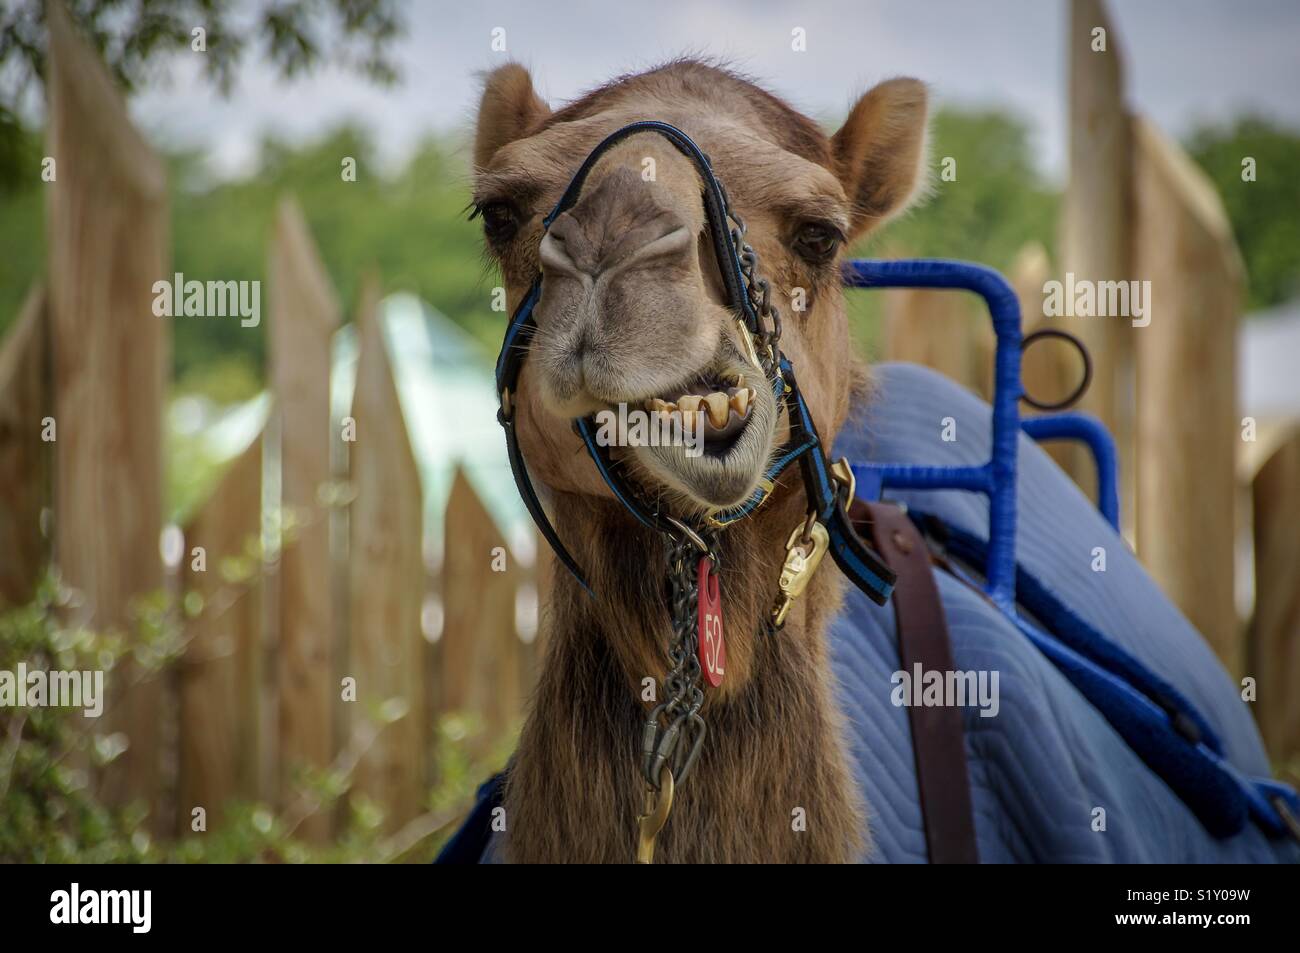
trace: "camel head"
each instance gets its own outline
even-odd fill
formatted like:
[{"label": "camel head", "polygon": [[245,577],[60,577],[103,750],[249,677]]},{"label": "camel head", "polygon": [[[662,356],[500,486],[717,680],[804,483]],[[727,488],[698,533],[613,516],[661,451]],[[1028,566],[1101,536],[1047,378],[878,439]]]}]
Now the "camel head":
[{"label": "camel head", "polygon": [[903,210],[917,190],[924,161],[926,93],[915,79],[891,79],[862,96],[834,136],[754,84],[725,70],[693,61],[682,61],[616,81],[555,112],[538,97],[526,69],[513,63],[489,74],[478,115],[474,151],[474,203],[491,257],[501,268],[510,308],[517,306],[540,269],[544,290],[535,312],[538,329],[516,398],[520,437],[535,477],[555,491],[607,496],[608,492],[569,426],[573,418],[624,406],[682,418],[683,434],[698,437],[693,446],[627,446],[621,458],[649,494],[668,499],[676,512],[694,515],[738,504],[750,495],[785,436],[786,422],[760,372],[747,361],[707,232],[699,173],[691,162],[656,133],[635,133],[603,155],[588,177],[578,201],[544,232],[541,224],[586,156],[609,133],[635,120],[658,119],[680,127],[702,147],[745,224],[784,326],[780,345],[792,361],[811,412],[828,444],[847,415],[854,364],[838,271],[846,245]]}]

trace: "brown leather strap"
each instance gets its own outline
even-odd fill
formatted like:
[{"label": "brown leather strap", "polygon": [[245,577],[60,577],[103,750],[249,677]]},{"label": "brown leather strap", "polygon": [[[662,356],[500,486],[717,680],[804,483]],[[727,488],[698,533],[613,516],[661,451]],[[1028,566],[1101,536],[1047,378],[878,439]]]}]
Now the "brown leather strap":
[{"label": "brown leather strap", "polygon": [[[926,543],[912,521],[896,506],[855,500],[849,514],[861,536],[869,533],[875,547],[898,577],[893,596],[901,667],[911,678],[918,663],[924,671],[949,672],[955,670],[948,630]],[[920,800],[930,863],[978,863],[961,710],[954,706],[910,706],[908,710],[916,764]]]}]

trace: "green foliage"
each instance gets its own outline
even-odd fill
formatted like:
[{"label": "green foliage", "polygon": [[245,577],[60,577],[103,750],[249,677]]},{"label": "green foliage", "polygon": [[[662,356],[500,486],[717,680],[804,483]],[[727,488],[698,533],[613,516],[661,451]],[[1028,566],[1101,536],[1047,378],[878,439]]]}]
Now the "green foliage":
[{"label": "green foliage", "polygon": [[[930,142],[929,198],[855,250],[859,256],[956,258],[976,261],[1005,272],[1025,243],[1034,242],[1053,248],[1060,202],[1059,193],[1044,181],[1037,169],[1029,139],[1031,131],[1020,119],[999,110],[971,111],[941,108],[933,118]],[[869,353],[874,352],[881,312],[880,294],[860,291],[850,296],[850,314],[858,344]],[[944,158],[955,159],[955,180],[943,181]]]},{"label": "green foliage", "polygon": [[[85,718],[78,708],[0,706],[0,863],[257,862],[429,861],[452,832],[471,802],[477,783],[504,762],[514,744],[513,733],[487,746],[475,721],[454,715],[441,719],[433,757],[439,782],[427,793],[425,814],[397,835],[385,835],[381,807],[352,788],[351,769],[377,732],[407,714],[398,706],[386,705],[355,733],[353,743],[327,771],[299,771],[287,808],[278,813],[266,804],[238,801],[218,806],[207,819],[207,830],[161,840],[149,835],[149,809],[140,803],[112,809],[103,803],[96,789],[97,773],[126,751],[130,739],[104,729],[105,720]],[[106,688],[112,678],[126,678],[126,659],[136,663],[130,670],[156,676],[179,661],[185,647],[175,613],[161,595],[137,601],[131,635],[98,633],[66,620],[77,616],[78,595],[47,577],[30,604],[0,615],[0,671],[15,672],[21,662],[29,670],[104,671]],[[302,820],[319,810],[341,817],[341,832],[332,844],[314,847],[296,835]],[[202,613],[202,605],[186,600],[186,616]],[[486,750],[485,757],[472,757],[466,752]]]},{"label": "green foliage", "polygon": [[23,300],[31,287],[45,273],[44,216],[45,195],[40,177],[42,153],[40,137],[22,126],[14,116],[0,107],[0,332],[16,319]]},{"label": "green foliage", "polygon": [[[152,75],[161,57],[194,49],[194,29],[203,29],[202,67],[207,78],[226,93],[250,49],[287,77],[297,76],[326,61],[354,69],[378,82],[392,82],[397,74],[385,51],[403,27],[393,0],[266,0],[260,3],[235,5],[206,0],[132,0],[128,2],[96,0],[64,0],[72,20],[100,54],[120,85],[130,91]],[[0,89],[0,108],[14,109],[20,96],[44,73],[47,54],[44,0],[12,0],[0,8],[0,75],[8,84]],[[322,42],[321,36],[329,36],[332,46]]]},{"label": "green foliage", "polygon": [[[909,255],[965,258],[1001,269],[1008,267],[1019,250],[1028,242],[1038,242],[1049,248],[1054,242],[1060,194],[1046,183],[1037,169],[1026,124],[1009,113],[991,110],[977,112],[940,109],[933,118],[930,143],[930,197],[902,219],[886,228],[886,245],[904,250]],[[943,181],[944,158],[955,159],[954,181]]]},{"label": "green foliage", "polygon": [[[489,309],[489,273],[481,257],[479,229],[467,217],[469,171],[460,144],[449,140],[427,140],[399,170],[381,170],[366,132],[348,126],[296,147],[268,137],[251,172],[231,181],[213,183],[198,155],[171,155],[173,268],[192,279],[266,279],[267,252],[276,203],[291,194],[302,208],[345,313],[355,300],[363,273],[376,268],[385,288],[409,290],[427,299],[476,336],[489,356],[499,341],[502,318]],[[947,108],[935,115],[931,139],[931,194],[922,204],[854,251],[860,254],[944,256],[971,259],[1005,271],[1022,245],[1033,240],[1051,250],[1057,229],[1059,194],[1036,170],[1029,127],[1009,113]],[[1222,192],[1248,267],[1252,305],[1275,303],[1295,292],[1300,269],[1299,181],[1287,172],[1300,167],[1300,136],[1254,119],[1226,129],[1203,130],[1192,138],[1191,149]],[[0,114],[0,331],[14,319],[29,286],[44,271],[43,188],[39,177],[40,139]],[[179,391],[205,394],[222,403],[252,396],[262,382],[270,288],[263,285],[261,325],[245,329],[236,318],[174,318],[173,349]],[[850,300],[858,340],[870,347],[880,312],[880,295],[857,293]],[[1259,181],[1241,182],[1241,156],[1257,157]],[[356,159],[357,181],[343,181],[344,158]],[[956,181],[943,181],[943,158],[956,160]]]},{"label": "green foliage", "polygon": [[[1300,173],[1300,134],[1260,118],[1245,117],[1230,125],[1203,127],[1194,132],[1187,143],[1190,154],[1206,171],[1220,193],[1248,270],[1250,308],[1260,308],[1277,304],[1300,294]],[[1243,181],[1243,160],[1248,157],[1255,159],[1255,181]]]},{"label": "green foliage", "polygon": [[[155,846],[140,827],[145,812],[137,808],[115,813],[100,804],[92,789],[92,771],[110,762],[123,751],[124,739],[75,724],[73,718],[94,724],[77,710],[46,707],[0,707],[0,862],[123,862],[151,860]],[[75,595],[46,579],[31,604],[0,616],[0,670],[15,672],[21,661],[30,669],[105,670],[105,682],[126,653],[121,639],[58,623],[56,616],[75,610]]]},{"label": "green foliage", "polygon": [[[386,288],[409,290],[421,295],[478,335],[487,350],[501,329],[500,316],[490,311],[476,226],[466,218],[468,171],[450,146],[430,141],[422,145],[402,169],[387,176],[380,171],[367,138],[359,129],[344,127],[311,144],[294,149],[272,138],[264,142],[256,171],[243,178],[213,186],[187,185],[199,177],[192,159],[176,159],[173,177],[181,186],[173,201],[174,267],[188,278],[265,280],[267,253],[276,204],[291,194],[302,209],[345,312],[356,301],[362,275],[373,267]],[[247,329],[234,319],[175,319],[174,345],[177,373],[183,387],[212,358],[239,356],[258,375],[263,367],[268,304],[264,283],[262,324]],[[356,181],[343,181],[343,159],[356,159]]]}]

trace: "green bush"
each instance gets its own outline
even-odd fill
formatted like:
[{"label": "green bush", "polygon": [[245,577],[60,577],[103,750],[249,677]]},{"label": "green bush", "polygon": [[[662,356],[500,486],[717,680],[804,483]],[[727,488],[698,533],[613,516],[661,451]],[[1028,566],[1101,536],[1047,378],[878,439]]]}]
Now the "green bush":
[{"label": "green bush", "polygon": [[[351,769],[360,750],[345,751],[328,771],[301,772],[282,812],[257,802],[231,802],[207,820],[207,830],[164,841],[149,834],[149,808],[139,803],[115,809],[103,803],[96,789],[96,776],[126,749],[130,739],[102,730],[105,720],[83,718],[80,708],[0,707],[0,862],[51,863],[194,862],[422,862],[432,859],[466,810],[478,783],[504,760],[514,741],[505,737],[483,759],[465,753],[483,748],[476,738],[482,729],[471,719],[454,715],[441,719],[434,759],[438,784],[426,795],[425,814],[396,835],[384,835],[382,809],[351,786]],[[0,671],[15,672],[20,662],[32,669],[76,671],[121,669],[129,658],[143,673],[161,676],[183,656],[184,642],[174,612],[161,596],[136,601],[130,639],[119,633],[99,633],[65,620],[77,616],[77,595],[52,577],[43,581],[31,603],[0,615]],[[337,812],[341,829],[333,844],[310,845],[297,834],[300,821],[314,812]],[[353,735],[365,739],[404,713],[395,710],[378,714],[373,729]]]}]

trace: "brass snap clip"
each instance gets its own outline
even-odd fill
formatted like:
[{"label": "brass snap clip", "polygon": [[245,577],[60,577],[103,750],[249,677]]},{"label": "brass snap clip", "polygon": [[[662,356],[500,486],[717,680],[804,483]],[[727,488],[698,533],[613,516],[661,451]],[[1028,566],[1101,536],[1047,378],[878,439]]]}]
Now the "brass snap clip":
[{"label": "brass snap clip", "polygon": [[809,512],[807,519],[794,528],[786,545],[786,557],[778,582],[779,595],[773,610],[773,625],[779,629],[783,626],[795,599],[802,595],[829,547],[829,534],[826,528],[817,518],[817,512]]},{"label": "brass snap clip", "polygon": [[638,816],[638,843],[635,863],[640,864],[653,864],[656,839],[665,824],[671,811],[674,792],[674,781],[671,769],[665,765],[660,772],[660,786],[658,790],[647,784],[644,805],[644,813]]}]

